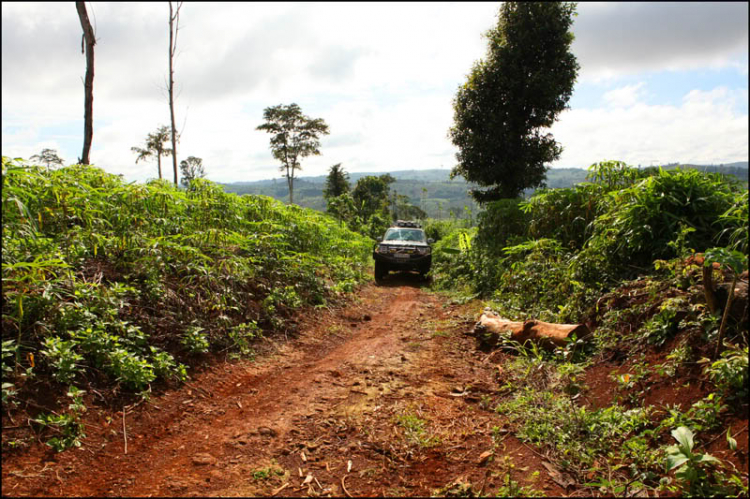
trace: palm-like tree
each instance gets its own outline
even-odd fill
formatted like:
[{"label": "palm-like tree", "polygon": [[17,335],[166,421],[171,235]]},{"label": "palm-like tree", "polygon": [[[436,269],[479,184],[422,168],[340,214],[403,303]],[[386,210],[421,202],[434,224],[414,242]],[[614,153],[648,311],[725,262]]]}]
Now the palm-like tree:
[{"label": "palm-like tree", "polygon": [[149,159],[156,156],[157,160],[159,179],[162,179],[161,160],[161,156],[168,156],[172,154],[172,149],[165,146],[170,140],[171,131],[169,127],[165,126],[160,126],[155,133],[148,134],[146,142],[145,148],[133,147],[130,149],[137,154],[136,163],[141,160]]}]

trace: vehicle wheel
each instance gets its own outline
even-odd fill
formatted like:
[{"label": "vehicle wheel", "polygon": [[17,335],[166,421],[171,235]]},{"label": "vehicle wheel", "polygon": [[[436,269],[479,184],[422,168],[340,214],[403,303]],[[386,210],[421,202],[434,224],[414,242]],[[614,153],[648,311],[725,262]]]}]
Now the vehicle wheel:
[{"label": "vehicle wheel", "polygon": [[423,280],[428,280],[427,274],[429,273],[430,269],[430,267],[424,267],[418,270]]},{"label": "vehicle wheel", "polygon": [[388,270],[387,268],[383,263],[379,262],[375,262],[374,275],[376,282],[381,282],[384,277],[388,274]]}]

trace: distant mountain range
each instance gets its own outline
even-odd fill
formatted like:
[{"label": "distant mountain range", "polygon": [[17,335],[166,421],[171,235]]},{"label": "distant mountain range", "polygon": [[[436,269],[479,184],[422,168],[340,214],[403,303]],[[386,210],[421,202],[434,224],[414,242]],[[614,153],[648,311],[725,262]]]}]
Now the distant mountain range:
[{"label": "distant mountain range", "polygon": [[[378,176],[388,173],[397,180],[390,188],[399,194],[408,196],[413,204],[422,208],[432,218],[444,218],[452,215],[462,218],[465,206],[476,213],[479,207],[467,193],[473,186],[460,177],[450,179],[450,169],[429,169],[427,170],[402,170],[387,172],[368,172],[350,173],[350,182],[353,187],[359,178],[370,175]],[[248,182],[238,182],[221,184],[226,192],[241,194],[262,194],[287,202],[289,193],[285,178]],[[294,187],[296,204],[322,211],[325,210],[325,201],[322,194],[327,175],[296,178]],[[677,166],[715,173],[720,173],[737,177],[741,182],[748,183],[748,161],[717,165],[697,165],[672,163],[661,166],[665,169],[673,169]],[[551,168],[547,175],[547,188],[561,188],[570,187],[585,180],[589,170],[577,168]],[[528,196],[534,191],[530,190]]]}]

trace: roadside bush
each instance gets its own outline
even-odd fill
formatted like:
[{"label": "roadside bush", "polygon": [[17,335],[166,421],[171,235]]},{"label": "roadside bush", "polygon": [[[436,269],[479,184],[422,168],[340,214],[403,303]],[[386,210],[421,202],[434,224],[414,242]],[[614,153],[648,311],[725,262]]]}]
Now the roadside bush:
[{"label": "roadside bush", "polygon": [[572,188],[562,189],[551,189],[538,192],[526,202],[521,203],[520,208],[529,217],[528,224],[528,237],[536,239],[547,238],[559,240],[562,245],[570,250],[580,250],[589,235],[588,230],[597,213],[597,199],[601,189],[597,185],[587,184],[579,184]]},{"label": "roadside bush", "polygon": [[437,288],[442,289],[471,290],[475,281],[476,265],[474,261],[475,254],[473,250],[476,232],[476,228],[470,229],[458,229],[448,234],[434,244],[432,256],[432,276]]},{"label": "roadside bush", "polygon": [[[596,266],[601,277],[598,283],[610,282],[630,277],[639,271],[647,271],[655,259],[668,259],[676,256],[674,245],[668,244],[677,238],[685,225],[694,229],[685,237],[685,244],[699,252],[715,245],[720,217],[731,209],[734,198],[731,185],[723,181],[720,175],[677,169],[668,171],[660,170],[655,174],[641,179],[629,187],[606,194],[602,200],[602,212],[593,222],[592,236],[588,239],[577,260],[579,276],[591,284],[592,272],[585,266]],[[728,233],[718,241],[719,246],[729,238]]]}]

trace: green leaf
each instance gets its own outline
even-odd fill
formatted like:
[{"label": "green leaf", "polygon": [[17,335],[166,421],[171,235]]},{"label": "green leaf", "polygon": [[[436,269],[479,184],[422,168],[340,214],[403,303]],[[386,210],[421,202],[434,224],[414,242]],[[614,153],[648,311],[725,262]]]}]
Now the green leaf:
[{"label": "green leaf", "polygon": [[742,253],[738,251],[725,248],[711,248],[705,252],[705,257],[704,266],[708,266],[715,262],[731,267],[736,274],[741,274],[744,270],[747,257]]},{"label": "green leaf", "polygon": [[726,439],[731,450],[735,451],[737,448],[737,441],[731,436],[730,432],[731,428],[728,428],[727,431],[726,435]]},{"label": "green leaf", "polygon": [[671,471],[689,460],[689,458],[678,449],[677,446],[672,446],[667,449],[667,452],[670,454],[667,458],[667,471]]},{"label": "green leaf", "polygon": [[700,463],[700,462],[721,464],[720,460],[708,454],[701,454],[696,457],[695,462]]},{"label": "green leaf", "polygon": [[693,438],[694,436],[691,430],[686,427],[682,426],[671,432],[672,436],[679,442],[681,450],[684,454],[690,455],[694,444]]}]

